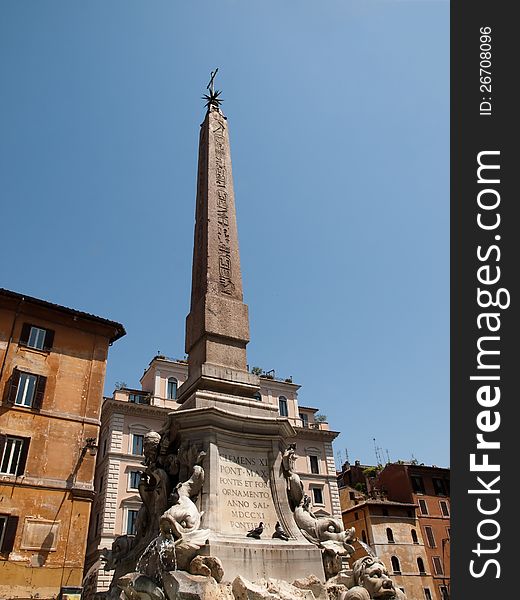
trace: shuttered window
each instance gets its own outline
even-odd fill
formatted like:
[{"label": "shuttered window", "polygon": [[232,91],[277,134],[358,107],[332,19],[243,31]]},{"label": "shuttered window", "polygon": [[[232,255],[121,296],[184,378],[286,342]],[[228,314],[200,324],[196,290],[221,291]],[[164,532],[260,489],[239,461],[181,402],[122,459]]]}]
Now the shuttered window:
[{"label": "shuttered window", "polygon": [[12,436],[0,435],[0,474],[16,475],[17,476],[24,474],[30,439]]},{"label": "shuttered window", "polygon": [[5,553],[10,552],[13,548],[15,538],[19,519],[17,516],[5,515],[0,515],[0,552]]},{"label": "shuttered window", "polygon": [[39,410],[41,407],[45,393],[46,381],[46,377],[14,369],[11,378],[7,400],[8,404]]},{"label": "shuttered window", "polygon": [[20,336],[19,343],[22,346],[47,351],[51,350],[54,342],[54,331],[31,324],[24,322]]}]

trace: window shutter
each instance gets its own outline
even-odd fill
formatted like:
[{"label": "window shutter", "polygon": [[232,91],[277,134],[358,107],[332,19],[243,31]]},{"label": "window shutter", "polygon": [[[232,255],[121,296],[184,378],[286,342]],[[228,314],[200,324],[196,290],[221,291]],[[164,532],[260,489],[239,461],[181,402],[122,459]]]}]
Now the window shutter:
[{"label": "window shutter", "polygon": [[2,545],[0,549],[3,552],[9,552],[13,549],[14,543],[15,538],[18,525],[19,517],[15,516],[8,516],[7,522],[3,540]]},{"label": "window shutter", "polygon": [[35,411],[41,409],[45,391],[46,381],[47,378],[42,376],[38,376],[34,398],[32,405],[32,407]]},{"label": "window shutter", "polygon": [[23,439],[23,443],[22,447],[19,461],[16,475],[19,476],[24,474],[27,460],[29,446],[30,442],[30,438]]},{"label": "window shutter", "polygon": [[0,460],[1,462],[3,458],[3,454],[6,441],[6,434],[2,433],[0,435]]},{"label": "window shutter", "polygon": [[14,404],[18,387],[20,376],[20,371],[15,368],[12,373],[9,382],[6,386],[6,390],[5,401],[8,404]]},{"label": "window shutter", "polygon": [[24,323],[22,327],[22,328],[19,340],[19,344],[23,345],[27,345],[29,340],[30,334],[31,329],[32,325],[27,323]]},{"label": "window shutter", "polygon": [[46,330],[46,332],[43,350],[47,351],[51,350],[53,345],[54,337],[55,332],[52,330]]}]

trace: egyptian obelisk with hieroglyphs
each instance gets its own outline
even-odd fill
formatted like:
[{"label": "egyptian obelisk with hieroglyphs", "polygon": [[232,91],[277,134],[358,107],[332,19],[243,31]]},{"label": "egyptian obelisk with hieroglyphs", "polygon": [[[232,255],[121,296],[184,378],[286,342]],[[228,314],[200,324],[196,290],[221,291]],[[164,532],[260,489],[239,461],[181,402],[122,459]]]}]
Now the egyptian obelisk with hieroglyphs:
[{"label": "egyptian obelisk with hieroglyphs", "polygon": [[192,281],[191,305],[186,324],[186,352],[189,358],[189,378],[180,391],[180,402],[187,401],[194,389],[218,391],[251,398],[258,389],[258,379],[247,372],[246,345],[249,340],[249,326],[247,306],[243,302],[242,282],[229,140],[227,120],[218,107],[218,99],[208,103],[208,110],[201,128],[200,137]]},{"label": "egyptian obelisk with hieroglyphs", "polygon": [[[186,351],[188,355],[188,379],[179,389],[180,408],[170,415],[170,441],[178,436],[206,452],[204,467],[206,475],[198,507],[203,513],[202,527],[212,532],[202,553],[217,557],[222,561],[227,580],[241,574],[253,581],[267,577],[303,577],[313,574],[323,580],[324,574],[320,550],[303,536],[289,505],[282,465],[282,453],[296,433],[288,419],[279,415],[277,407],[253,398],[259,387],[259,378],[247,371],[246,346],[249,340],[248,312],[243,297],[228,126],[227,120],[220,110],[218,95],[211,86],[205,118],[200,133],[191,305],[186,326]],[[263,523],[263,532],[260,540],[247,536],[248,531],[256,527]],[[277,525],[287,534],[288,540],[272,537]]]}]

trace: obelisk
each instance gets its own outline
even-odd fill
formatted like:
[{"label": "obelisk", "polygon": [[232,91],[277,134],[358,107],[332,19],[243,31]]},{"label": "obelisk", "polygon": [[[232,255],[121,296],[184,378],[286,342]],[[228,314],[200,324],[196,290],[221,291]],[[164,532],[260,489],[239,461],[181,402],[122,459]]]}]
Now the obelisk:
[{"label": "obelisk", "polygon": [[226,118],[221,112],[219,94],[211,87],[207,105],[208,109],[200,133],[196,210],[192,275],[191,306],[186,322],[186,341],[185,350],[188,356],[189,373],[188,380],[179,390],[179,402],[185,402],[195,390],[211,390],[239,395],[250,399],[258,390],[258,378],[247,372],[246,346],[249,340],[249,323],[247,306],[243,301],[243,295],[228,126]]},{"label": "obelisk", "polygon": [[[286,482],[282,473],[282,452],[296,433],[288,418],[279,416],[277,403],[256,400],[253,396],[259,389],[259,378],[247,371],[246,346],[249,340],[248,310],[243,301],[242,284],[227,120],[220,110],[219,92],[215,92],[212,84],[214,72],[210,83],[207,110],[200,134],[192,283],[190,312],[186,322],[186,351],[188,355],[188,379],[179,389],[179,408],[169,414],[170,439],[173,444],[180,439],[205,452],[204,464],[205,478],[199,501],[199,509],[203,516],[202,527],[211,531],[201,553],[220,558],[229,582],[239,574],[253,581],[268,577],[285,578],[289,572],[295,578],[314,574],[323,580],[324,574],[320,550],[306,539],[297,525],[288,502]],[[265,531],[261,540],[247,537],[248,531],[257,527],[261,521]],[[278,523],[287,534],[288,540],[271,538]]]}]

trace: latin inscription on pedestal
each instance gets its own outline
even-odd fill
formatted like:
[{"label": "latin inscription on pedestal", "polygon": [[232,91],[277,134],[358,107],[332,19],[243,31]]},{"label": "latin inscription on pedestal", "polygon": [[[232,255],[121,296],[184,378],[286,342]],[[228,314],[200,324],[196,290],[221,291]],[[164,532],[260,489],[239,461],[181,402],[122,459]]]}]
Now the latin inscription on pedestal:
[{"label": "latin inscription on pedestal", "polygon": [[257,527],[260,522],[264,522],[264,529],[263,538],[271,538],[276,523],[278,519],[272,496],[270,477],[272,469],[267,452],[220,448],[219,471],[219,487],[220,509],[222,533],[244,535],[250,530]]}]

